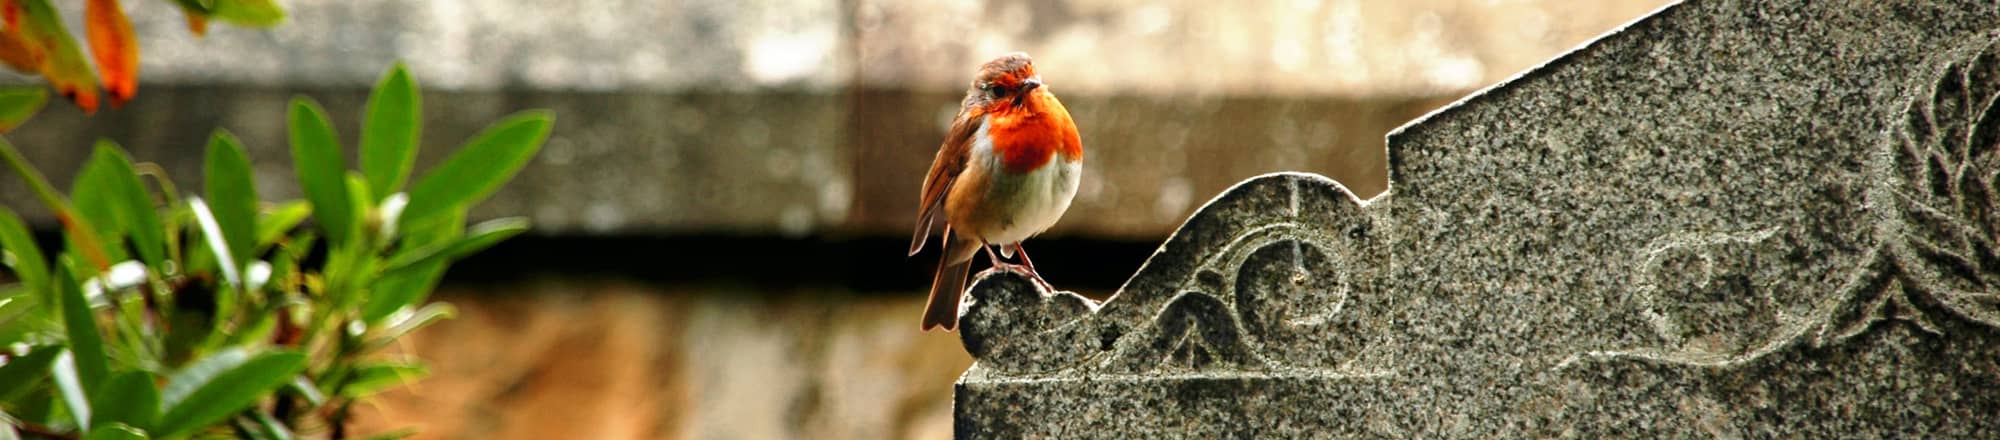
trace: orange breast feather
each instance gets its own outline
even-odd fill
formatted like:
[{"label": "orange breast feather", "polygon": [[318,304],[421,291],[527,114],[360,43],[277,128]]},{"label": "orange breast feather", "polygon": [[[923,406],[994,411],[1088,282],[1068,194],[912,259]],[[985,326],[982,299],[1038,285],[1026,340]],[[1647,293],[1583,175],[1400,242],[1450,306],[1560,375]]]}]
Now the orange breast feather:
[{"label": "orange breast feather", "polygon": [[1059,154],[1067,162],[1080,161],[1082,153],[1080,138],[1068,113],[1052,95],[1038,92],[1035,102],[1020,109],[993,115],[988,133],[992,138],[995,151],[1002,155],[1002,164],[1007,172],[1018,174],[1031,172],[1044,166]]}]

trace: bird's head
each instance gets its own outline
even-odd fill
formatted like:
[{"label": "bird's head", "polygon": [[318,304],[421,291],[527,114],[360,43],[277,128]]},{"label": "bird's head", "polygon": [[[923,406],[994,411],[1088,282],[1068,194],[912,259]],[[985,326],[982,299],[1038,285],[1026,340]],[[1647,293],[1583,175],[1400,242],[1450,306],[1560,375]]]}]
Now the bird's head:
[{"label": "bird's head", "polygon": [[1034,105],[1034,101],[1027,99],[1037,93],[1043,93],[1041,78],[1036,74],[1032,59],[1026,53],[1014,52],[997,58],[982,65],[968,92],[968,97],[990,110],[997,110]]}]

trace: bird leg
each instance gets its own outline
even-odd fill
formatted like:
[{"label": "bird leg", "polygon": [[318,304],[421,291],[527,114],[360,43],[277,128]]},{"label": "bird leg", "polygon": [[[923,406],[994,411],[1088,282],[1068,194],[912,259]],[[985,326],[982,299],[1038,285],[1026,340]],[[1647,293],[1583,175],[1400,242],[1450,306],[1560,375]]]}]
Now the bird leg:
[{"label": "bird leg", "polygon": [[1038,286],[1046,291],[1055,292],[1054,287],[1041,277],[1034,268],[1031,261],[1027,259],[1024,249],[1017,243],[1012,245],[1012,249],[1020,254],[1025,265],[1008,263],[995,253],[992,246],[985,243],[981,246],[989,256],[989,260],[992,266],[997,269],[1023,272],[1029,276]]},{"label": "bird leg", "polygon": [[1047,291],[1053,292],[1057,290],[1041,276],[1039,274],[1025,250],[1020,243],[1015,243],[1012,248],[1020,255],[1029,275],[1042,287]]},{"label": "bird leg", "polygon": [[[1005,270],[1022,270],[1022,266],[1005,262],[1001,257],[996,254],[991,245],[982,244],[982,248],[989,257],[989,263],[995,268]],[[1026,272],[1032,273],[1032,269],[1027,269]]]}]

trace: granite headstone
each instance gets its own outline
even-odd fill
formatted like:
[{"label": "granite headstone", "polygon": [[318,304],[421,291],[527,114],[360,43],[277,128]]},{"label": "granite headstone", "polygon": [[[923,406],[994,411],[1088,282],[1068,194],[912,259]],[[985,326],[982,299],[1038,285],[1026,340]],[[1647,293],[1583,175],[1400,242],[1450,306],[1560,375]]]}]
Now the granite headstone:
[{"label": "granite headstone", "polygon": [[1389,135],[1390,191],[1361,201],[1337,182],[1304,173],[1253,177],[1216,197],[1187,221],[1115,296],[1100,304],[1068,293],[1042,292],[1012,272],[986,272],[974,283],[961,337],[977,361],[955,387],[955,432],[965,438],[1640,437],[1994,437],[2000,433],[2000,189],[2000,4],[1966,1],[1714,1],[1674,4],[1543,65],[1412,123]]}]

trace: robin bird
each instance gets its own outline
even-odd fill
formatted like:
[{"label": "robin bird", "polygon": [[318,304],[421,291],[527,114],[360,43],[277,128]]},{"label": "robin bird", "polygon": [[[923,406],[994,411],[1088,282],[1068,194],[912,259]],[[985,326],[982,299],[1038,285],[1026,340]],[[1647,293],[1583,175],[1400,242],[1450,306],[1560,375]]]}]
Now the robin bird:
[{"label": "robin bird", "polygon": [[[1079,133],[1069,113],[1040,79],[1028,54],[1012,53],[982,64],[949,129],[923,184],[915,233],[909,255],[920,253],[940,212],[945,223],[942,254],[922,321],[923,330],[941,327],[950,332],[956,327],[963,290],[974,254],[983,249],[995,268],[1023,269],[1043,288],[1050,287],[1035,270],[1020,242],[1048,229],[1060,219],[1072,201],[1080,180],[1083,149]],[[1019,251],[1023,265],[1010,265],[994,254],[996,246],[1007,257]]]}]

